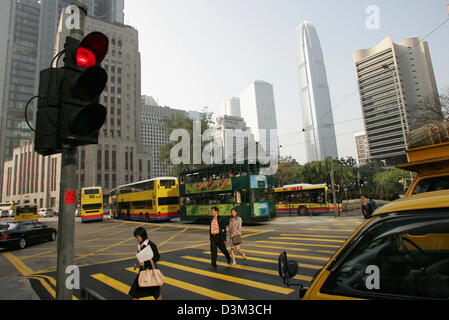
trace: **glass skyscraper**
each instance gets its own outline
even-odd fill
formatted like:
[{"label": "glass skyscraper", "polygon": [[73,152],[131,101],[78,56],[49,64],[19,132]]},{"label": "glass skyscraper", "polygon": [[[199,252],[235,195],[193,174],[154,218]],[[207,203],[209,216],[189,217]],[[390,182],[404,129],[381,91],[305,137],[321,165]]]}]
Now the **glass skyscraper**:
[{"label": "glass skyscraper", "polygon": [[328,157],[337,158],[338,155],[335,130],[328,83],[323,56],[322,50],[316,29],[310,22],[305,21],[301,23],[297,29],[297,68],[299,83],[300,101],[303,119],[303,125],[302,129],[305,135],[306,145],[307,161],[321,161]]}]

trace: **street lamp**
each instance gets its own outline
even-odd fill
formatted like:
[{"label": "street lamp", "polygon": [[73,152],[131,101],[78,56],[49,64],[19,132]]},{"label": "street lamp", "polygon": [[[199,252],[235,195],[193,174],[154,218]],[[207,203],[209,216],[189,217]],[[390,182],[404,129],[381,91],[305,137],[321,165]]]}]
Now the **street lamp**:
[{"label": "street lamp", "polygon": [[405,110],[402,108],[400,99],[396,83],[400,83],[397,81],[396,76],[394,70],[392,70],[388,64],[386,64],[382,66],[385,70],[390,71],[393,77],[394,84],[395,88],[395,90],[398,106],[401,122],[402,129],[405,147],[406,148],[407,148],[408,142],[407,140],[406,129],[404,125],[404,121],[403,114],[405,115]]}]

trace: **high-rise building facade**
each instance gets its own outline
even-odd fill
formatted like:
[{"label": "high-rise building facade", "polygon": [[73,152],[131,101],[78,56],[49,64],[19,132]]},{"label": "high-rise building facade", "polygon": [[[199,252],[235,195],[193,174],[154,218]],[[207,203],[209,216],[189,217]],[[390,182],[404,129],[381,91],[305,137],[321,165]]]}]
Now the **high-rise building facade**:
[{"label": "high-rise building facade", "polygon": [[277,132],[278,128],[273,86],[267,82],[258,80],[250,84],[250,85],[240,96],[241,113],[244,120],[254,135],[255,140],[260,143],[268,156],[278,158],[279,152],[279,138]]},{"label": "high-rise building facade", "polygon": [[359,166],[362,166],[367,164],[369,159],[369,153],[368,142],[366,134],[363,130],[359,132],[355,133],[354,137],[355,137],[356,146]]},{"label": "high-rise building facade", "polygon": [[[160,147],[168,143],[169,143],[169,136],[166,131],[166,129],[163,125],[163,119],[167,119],[178,115],[184,117],[188,117],[188,113],[185,111],[150,104],[142,104],[142,141],[144,146],[147,147],[153,156],[153,160],[151,168],[151,177],[162,177],[171,175],[171,171],[174,166],[170,163],[159,161]],[[153,99],[151,97],[143,96],[141,100],[150,103]]]},{"label": "high-rise building facade", "polygon": [[[108,82],[105,89],[100,98],[100,102],[107,108],[107,119],[100,131],[98,145],[91,145],[78,148],[78,182],[80,188],[87,186],[102,186],[105,193],[118,186],[147,179],[151,176],[152,157],[150,153],[146,153],[142,144],[141,125],[141,65],[137,30],[131,27],[88,16],[86,19],[84,31],[85,35],[95,31],[103,32],[109,39],[109,50],[102,64],[108,75]],[[56,46],[57,52],[63,47],[66,36],[70,34],[62,22],[68,17],[64,12],[61,18],[59,26]]]},{"label": "high-rise building facade", "polygon": [[[250,129],[241,115],[241,107],[239,98],[233,97],[235,98],[227,99],[222,105],[222,115],[217,119],[215,141],[217,145],[222,148],[222,158],[223,162],[240,152],[243,152],[249,141],[254,139]],[[235,161],[238,159],[232,159]]]},{"label": "high-rise building facade", "polygon": [[407,161],[406,149],[408,132],[434,120],[439,120],[442,116],[423,107],[428,99],[432,99],[438,103],[438,92],[432,65],[428,44],[420,38],[407,39],[398,43],[394,43],[389,35],[377,45],[371,48],[353,52],[353,58],[356,70],[365,129],[368,140],[370,158],[384,160],[388,166]]},{"label": "high-rise building facade", "polygon": [[303,124],[303,131],[305,135],[306,143],[306,153],[308,162],[325,160],[327,157],[338,158],[338,154],[335,129],[328,83],[322,50],[316,29],[310,22],[305,21],[300,24],[297,29],[297,70],[299,82],[300,103],[302,112]]}]

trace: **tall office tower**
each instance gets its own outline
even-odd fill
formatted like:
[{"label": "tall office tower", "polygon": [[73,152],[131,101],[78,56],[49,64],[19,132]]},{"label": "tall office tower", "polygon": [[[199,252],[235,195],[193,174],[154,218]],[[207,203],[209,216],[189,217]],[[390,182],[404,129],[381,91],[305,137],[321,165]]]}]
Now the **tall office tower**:
[{"label": "tall office tower", "polygon": [[327,157],[338,158],[338,154],[335,129],[328,83],[322,50],[316,29],[310,22],[304,21],[297,27],[297,68],[299,83],[300,102],[303,119],[303,131],[305,135],[307,160],[308,162],[325,160]]},{"label": "tall office tower", "polygon": [[[407,39],[398,43],[394,43],[389,35],[377,45],[371,48],[353,52],[353,58],[356,70],[364,122],[368,140],[370,158],[384,160],[388,166],[407,161],[406,149],[407,139],[407,132],[434,120],[441,119],[437,88],[428,46],[427,42],[423,42],[421,38],[415,38]],[[438,105],[432,112],[424,107],[428,99],[433,99]]]},{"label": "tall office tower", "polygon": [[279,139],[277,131],[278,127],[275,106],[273,86],[268,82],[257,80],[250,85],[240,96],[241,109],[243,118],[254,135],[256,142],[259,142],[260,144],[266,152],[267,156],[278,158],[279,152]]},{"label": "tall office tower", "polygon": [[359,166],[362,166],[367,164],[369,159],[369,152],[367,136],[365,131],[362,131],[355,133],[354,137],[355,137],[356,146]]},{"label": "tall office tower", "polygon": [[[35,95],[35,75],[38,67],[37,60],[38,38],[40,7],[39,0],[31,0],[15,1],[2,1],[2,7],[0,11],[0,24],[1,28],[0,39],[0,107],[1,112],[0,137],[0,177],[3,177],[3,165],[6,160],[11,160],[14,148],[23,145],[35,137],[25,121],[25,107],[29,99]],[[33,114],[31,107],[28,112],[30,124],[34,123]]]},{"label": "tall office tower", "polygon": [[[250,129],[246,124],[245,120],[241,116],[240,98],[235,98],[227,99],[222,105],[222,115],[217,120],[215,142],[218,146],[222,148],[222,161],[225,162],[229,158],[239,152],[243,152],[252,134]],[[235,161],[238,159],[232,159]]]},{"label": "tall office tower", "polygon": [[[129,26],[109,22],[87,15],[84,31],[85,35],[95,31],[99,31],[105,34],[109,39],[109,51],[102,64],[103,68],[108,72],[108,83],[100,98],[100,102],[107,108],[107,119],[100,132],[98,145],[91,145],[78,148],[78,179],[79,187],[90,186],[94,185],[103,187],[106,193],[117,186],[147,179],[151,173],[150,169],[152,160],[151,154],[144,153],[141,132],[141,65],[137,30]],[[56,43],[58,52],[63,47],[66,37],[69,33],[63,22],[67,20],[67,14],[63,13],[60,21]]]},{"label": "tall office tower", "polygon": [[164,163],[159,160],[160,151],[160,147],[168,143],[169,143],[169,136],[163,126],[163,119],[178,115],[184,117],[188,117],[188,113],[186,111],[174,109],[167,107],[158,106],[157,104],[152,104],[153,98],[146,96],[142,96],[142,101],[145,102],[142,106],[142,137],[143,145],[149,148],[151,153],[153,156],[153,161],[151,167],[151,177],[158,177],[169,176],[174,166],[170,163]]}]

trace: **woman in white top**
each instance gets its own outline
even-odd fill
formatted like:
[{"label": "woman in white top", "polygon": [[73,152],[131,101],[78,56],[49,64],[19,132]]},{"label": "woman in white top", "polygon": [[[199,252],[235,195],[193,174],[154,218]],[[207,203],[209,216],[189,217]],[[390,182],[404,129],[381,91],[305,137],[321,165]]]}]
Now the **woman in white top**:
[{"label": "woman in white top", "polygon": [[244,262],[246,263],[246,255],[242,252],[240,248],[241,244],[234,244],[232,239],[239,235],[241,240],[241,236],[242,220],[238,215],[237,211],[234,207],[231,211],[231,216],[232,214],[229,224],[230,238],[231,250],[232,266],[236,265],[235,255],[238,253],[242,256]]},{"label": "woman in white top", "polygon": [[[139,287],[138,281],[140,272],[146,269],[152,269],[152,265],[150,260],[146,260],[148,261],[140,262],[140,269],[138,274],[134,281],[130,290],[128,294],[132,297],[133,300],[137,300],[146,297],[153,296],[155,300],[162,300],[162,297],[160,293],[160,287]],[[148,237],[146,230],[142,227],[138,227],[134,232],[134,235],[138,244],[138,253],[143,251],[145,249],[150,251],[148,255],[153,257],[151,259],[154,263],[156,268],[156,262],[159,261],[160,257],[157,247]]]}]

